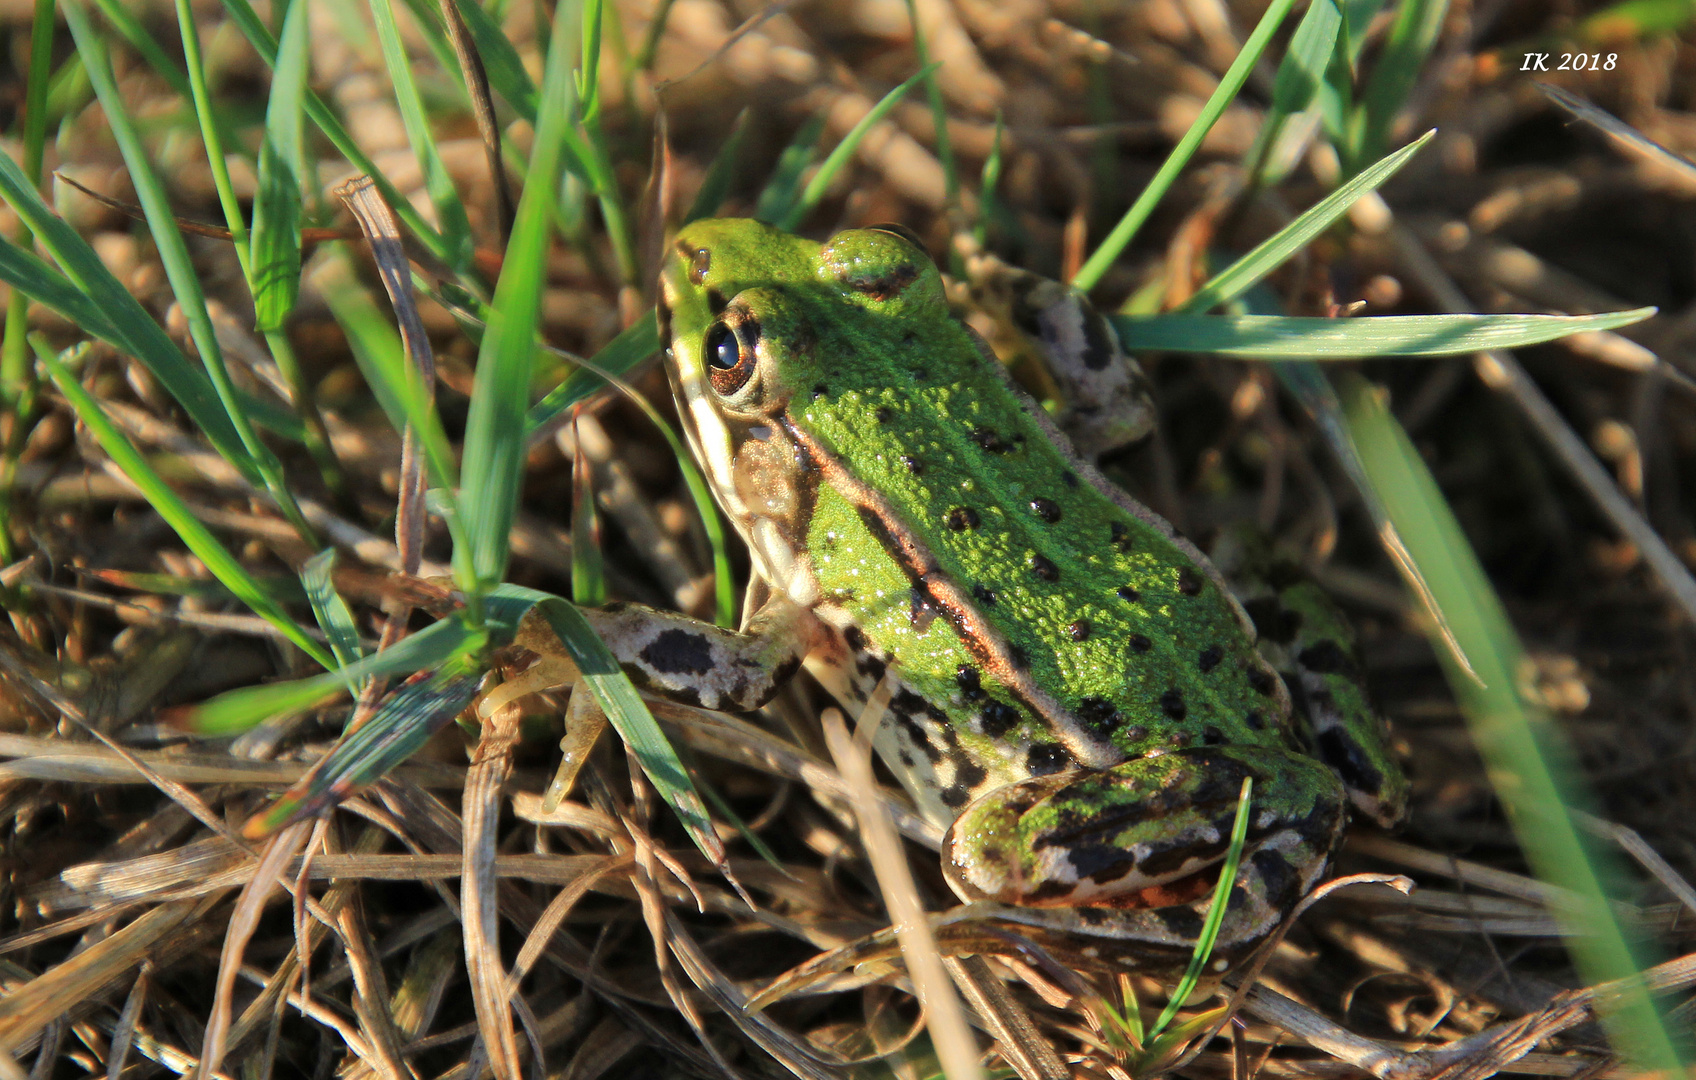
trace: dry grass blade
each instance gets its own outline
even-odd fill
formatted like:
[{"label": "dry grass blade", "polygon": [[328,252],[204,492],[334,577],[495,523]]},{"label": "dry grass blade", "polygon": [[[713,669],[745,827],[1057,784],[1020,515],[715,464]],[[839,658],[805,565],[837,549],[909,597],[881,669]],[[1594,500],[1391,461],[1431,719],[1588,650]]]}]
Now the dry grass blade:
[{"label": "dry grass blade", "polygon": [[956,984],[968,998],[978,1016],[987,1024],[998,1045],[998,1051],[1014,1068],[1022,1080],[1065,1080],[1071,1074],[1048,1041],[1044,1039],[1029,1013],[1014,997],[982,956],[955,957],[946,955],[942,961]]},{"label": "dry grass blade", "polygon": [[0,1050],[14,1052],[57,1019],[76,1010],[86,1000],[144,962],[150,950],[204,916],[217,898],[200,901],[179,901],[163,904],[143,913],[121,929],[17,988],[0,997]]},{"label": "dry grass blade", "polygon": [[[869,757],[869,746],[850,736],[839,712],[826,709],[823,720],[826,742],[849,790],[866,848],[891,918],[942,1067],[951,1080],[972,1080],[982,1075],[975,1039],[941,956],[899,840],[877,794]],[[888,702],[889,684],[885,681],[875,692],[859,722],[866,732],[875,729]]]},{"label": "dry grass blade", "polygon": [[510,236],[516,215],[516,207],[502,156],[502,137],[496,114],[487,71],[455,0],[440,0],[440,9],[471,100],[473,114],[484,148],[497,202],[496,218],[500,243],[503,250]]},{"label": "dry grass blade", "polygon": [[512,768],[512,753],[520,738],[522,712],[515,703],[498,709],[484,719],[482,732],[468,776],[463,799],[464,840],[461,900],[467,970],[470,979],[480,1035],[489,1066],[499,1080],[523,1080],[512,1019],[508,975],[501,958],[495,865],[502,788]]},{"label": "dry grass blade", "polygon": [[230,918],[220,957],[215,995],[202,1046],[201,1065],[204,1075],[217,1071],[223,1061],[232,1012],[232,998],[244,955],[272,892],[283,884],[281,874],[312,832],[311,822],[299,822],[280,831],[267,845],[257,864],[254,874],[243,888]]}]

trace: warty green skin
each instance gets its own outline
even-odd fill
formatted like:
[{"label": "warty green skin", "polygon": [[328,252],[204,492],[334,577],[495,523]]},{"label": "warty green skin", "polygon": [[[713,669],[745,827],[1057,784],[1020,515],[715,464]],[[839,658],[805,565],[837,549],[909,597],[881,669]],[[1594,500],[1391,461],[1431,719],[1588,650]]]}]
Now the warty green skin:
[{"label": "warty green skin", "polygon": [[1345,795],[1336,774],[1302,752],[1283,683],[1256,651],[1252,626],[1209,562],[1167,524],[1103,479],[1011,381],[981,341],[951,316],[936,267],[905,238],[880,229],[844,232],[822,245],[745,220],[697,221],[679,235],[661,281],[670,373],[689,438],[724,509],[749,543],[759,575],[782,601],[811,614],[807,664],[844,703],[858,707],[884,679],[893,694],[875,746],[929,819],[950,830],[943,857],[961,896],[1032,906],[1162,907],[1164,911],[1117,911],[1105,932],[1101,911],[1078,913],[1081,926],[1180,951],[1199,924],[1197,872],[1220,859],[1243,776],[1256,778],[1250,857],[1239,880],[1226,940],[1256,940],[1318,879],[1342,833]]}]

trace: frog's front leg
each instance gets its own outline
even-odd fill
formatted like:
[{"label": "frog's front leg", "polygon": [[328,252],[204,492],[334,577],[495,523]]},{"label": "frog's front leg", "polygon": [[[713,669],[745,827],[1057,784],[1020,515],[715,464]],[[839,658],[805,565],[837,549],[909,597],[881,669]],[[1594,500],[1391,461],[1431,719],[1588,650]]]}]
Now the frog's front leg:
[{"label": "frog's front leg", "polygon": [[[664,612],[634,603],[615,603],[581,612],[635,684],[641,689],[673,701],[712,710],[751,711],[763,705],[791,678],[820,636],[818,618],[782,593],[772,593],[761,605],[749,611],[740,630],[730,630],[674,612]],[[544,622],[527,619],[515,642],[540,657],[538,662],[500,689],[502,702],[518,695],[575,683],[578,673],[575,664]]]},{"label": "frog's front leg", "polygon": [[1321,763],[1297,752],[1273,746],[1197,746],[1128,761],[1105,771],[1062,774],[1019,782],[985,794],[965,809],[944,839],[943,864],[951,885],[964,899],[1034,907],[1167,908],[1204,898],[1215,886],[1216,870],[1226,854],[1244,777],[1253,777],[1248,834],[1236,881],[1247,902],[1233,899],[1220,940],[1226,948],[1258,938],[1320,880],[1346,822],[1346,797],[1338,777]]}]

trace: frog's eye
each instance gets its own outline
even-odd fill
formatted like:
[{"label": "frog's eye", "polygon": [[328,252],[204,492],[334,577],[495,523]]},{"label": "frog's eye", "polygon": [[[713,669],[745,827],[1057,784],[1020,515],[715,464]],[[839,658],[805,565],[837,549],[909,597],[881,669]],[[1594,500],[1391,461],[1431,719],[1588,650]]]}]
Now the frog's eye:
[{"label": "frog's eye", "polygon": [[756,368],[757,358],[752,334],[745,328],[721,321],[714,324],[707,334],[704,355],[709,379],[715,391],[722,396],[732,396],[746,385]]}]

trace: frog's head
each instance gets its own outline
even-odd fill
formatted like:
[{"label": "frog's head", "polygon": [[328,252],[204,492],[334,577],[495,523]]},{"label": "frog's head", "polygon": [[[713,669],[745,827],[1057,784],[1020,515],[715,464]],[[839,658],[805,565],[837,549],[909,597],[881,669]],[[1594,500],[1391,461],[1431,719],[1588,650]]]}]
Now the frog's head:
[{"label": "frog's head", "polygon": [[781,587],[797,577],[791,570],[804,537],[818,478],[801,435],[792,424],[791,403],[811,403],[825,391],[886,381],[880,366],[912,328],[947,316],[941,274],[909,233],[895,227],[847,230],[821,244],[748,219],[717,219],[694,222],[679,233],[661,273],[660,329],[667,346],[667,365],[684,427],[719,501],[760,558],[768,578]]}]

